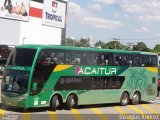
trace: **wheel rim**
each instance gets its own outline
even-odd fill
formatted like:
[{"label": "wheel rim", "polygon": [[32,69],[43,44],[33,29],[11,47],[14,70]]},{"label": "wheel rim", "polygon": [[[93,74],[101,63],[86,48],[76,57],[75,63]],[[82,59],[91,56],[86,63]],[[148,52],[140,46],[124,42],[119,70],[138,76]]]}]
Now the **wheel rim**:
[{"label": "wheel rim", "polygon": [[138,103],[139,101],[139,95],[138,94],[134,94],[133,97],[133,101],[134,103]]},{"label": "wheel rim", "polygon": [[56,107],[58,107],[60,103],[59,102],[58,98],[56,101]]},{"label": "wheel rim", "polygon": [[72,98],[71,102],[71,106],[72,108],[75,104],[75,102],[74,98]]},{"label": "wheel rim", "polygon": [[122,97],[122,102],[123,104],[127,104],[128,100],[127,94],[124,94]]}]

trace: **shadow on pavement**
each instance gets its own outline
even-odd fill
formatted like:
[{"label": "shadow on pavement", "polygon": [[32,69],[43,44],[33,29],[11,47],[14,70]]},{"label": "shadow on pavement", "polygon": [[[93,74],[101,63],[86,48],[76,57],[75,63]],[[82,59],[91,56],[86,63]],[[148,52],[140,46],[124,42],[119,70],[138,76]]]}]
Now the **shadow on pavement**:
[{"label": "shadow on pavement", "polygon": [[[49,110],[49,108],[48,107],[34,108],[26,109],[20,108],[3,106],[0,102],[0,108],[1,110],[5,110],[9,112],[17,112],[24,113],[33,112],[31,113],[38,112],[45,112]],[[111,103],[109,104],[101,104],[87,105],[80,105],[75,108],[76,109],[84,109],[97,108],[112,107],[116,106],[120,106],[120,104],[118,103]],[[64,105],[62,106],[57,110],[67,110]],[[142,104],[152,104],[154,103],[146,102],[142,101],[144,102],[139,103]]]}]

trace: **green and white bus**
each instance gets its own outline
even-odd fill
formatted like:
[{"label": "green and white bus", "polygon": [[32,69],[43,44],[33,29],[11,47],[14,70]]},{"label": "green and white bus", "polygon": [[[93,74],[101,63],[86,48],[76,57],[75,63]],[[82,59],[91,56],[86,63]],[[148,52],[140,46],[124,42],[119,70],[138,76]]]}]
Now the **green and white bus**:
[{"label": "green and white bus", "polygon": [[3,78],[2,83],[2,95],[1,97],[3,105],[10,106],[20,107],[25,109],[39,107],[50,107],[51,110],[55,110],[62,105],[66,105],[66,108],[69,109],[78,105],[96,104],[111,103],[119,103],[124,106],[129,103],[133,104],[137,104],[141,101],[146,101],[150,100],[155,99],[157,94],[158,72],[158,58],[157,54],[146,52],[131,51],[119,50],[115,50],[92,48],[86,48],[72,47],[60,46],[38,45],[23,45],[15,47],[11,53],[6,64]]}]

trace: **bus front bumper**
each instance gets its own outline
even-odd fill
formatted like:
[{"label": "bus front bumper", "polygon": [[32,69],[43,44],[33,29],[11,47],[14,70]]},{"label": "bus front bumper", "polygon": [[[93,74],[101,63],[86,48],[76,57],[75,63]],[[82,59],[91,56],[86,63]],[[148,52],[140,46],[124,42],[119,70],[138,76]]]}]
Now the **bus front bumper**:
[{"label": "bus front bumper", "polygon": [[26,94],[24,97],[24,95],[16,97],[13,97],[7,96],[3,94],[1,96],[1,101],[4,106],[11,106],[15,107],[24,108],[26,107]]}]

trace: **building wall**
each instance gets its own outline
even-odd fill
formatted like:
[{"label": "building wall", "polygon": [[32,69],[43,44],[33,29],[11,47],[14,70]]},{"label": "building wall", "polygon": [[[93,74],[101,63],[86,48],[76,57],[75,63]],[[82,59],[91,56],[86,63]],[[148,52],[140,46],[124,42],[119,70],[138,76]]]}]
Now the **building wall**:
[{"label": "building wall", "polygon": [[[42,24],[42,18],[40,18],[40,16],[35,15],[37,14],[32,13],[29,18],[29,22],[22,22],[21,25],[20,40],[20,44],[50,44],[60,45],[61,43],[61,30],[63,29],[54,27],[43,25]],[[38,8],[40,10],[43,10],[43,5],[42,3],[38,3],[36,2],[30,1],[30,7],[34,8]],[[31,10],[30,12],[32,12]],[[43,11],[39,11],[41,12]]]},{"label": "building wall", "polygon": [[19,44],[20,30],[20,23],[19,21],[6,19],[0,18],[0,44],[15,45]]},{"label": "building wall", "polygon": [[27,22],[15,20],[0,18],[0,44],[14,45],[27,44],[51,44],[60,45],[61,43],[61,34],[62,30],[63,29],[54,27],[43,25],[42,24],[42,18],[41,16],[37,16],[31,8],[33,8],[38,9],[41,13],[43,10],[43,4],[38,2],[30,1],[30,9],[29,22]]}]

